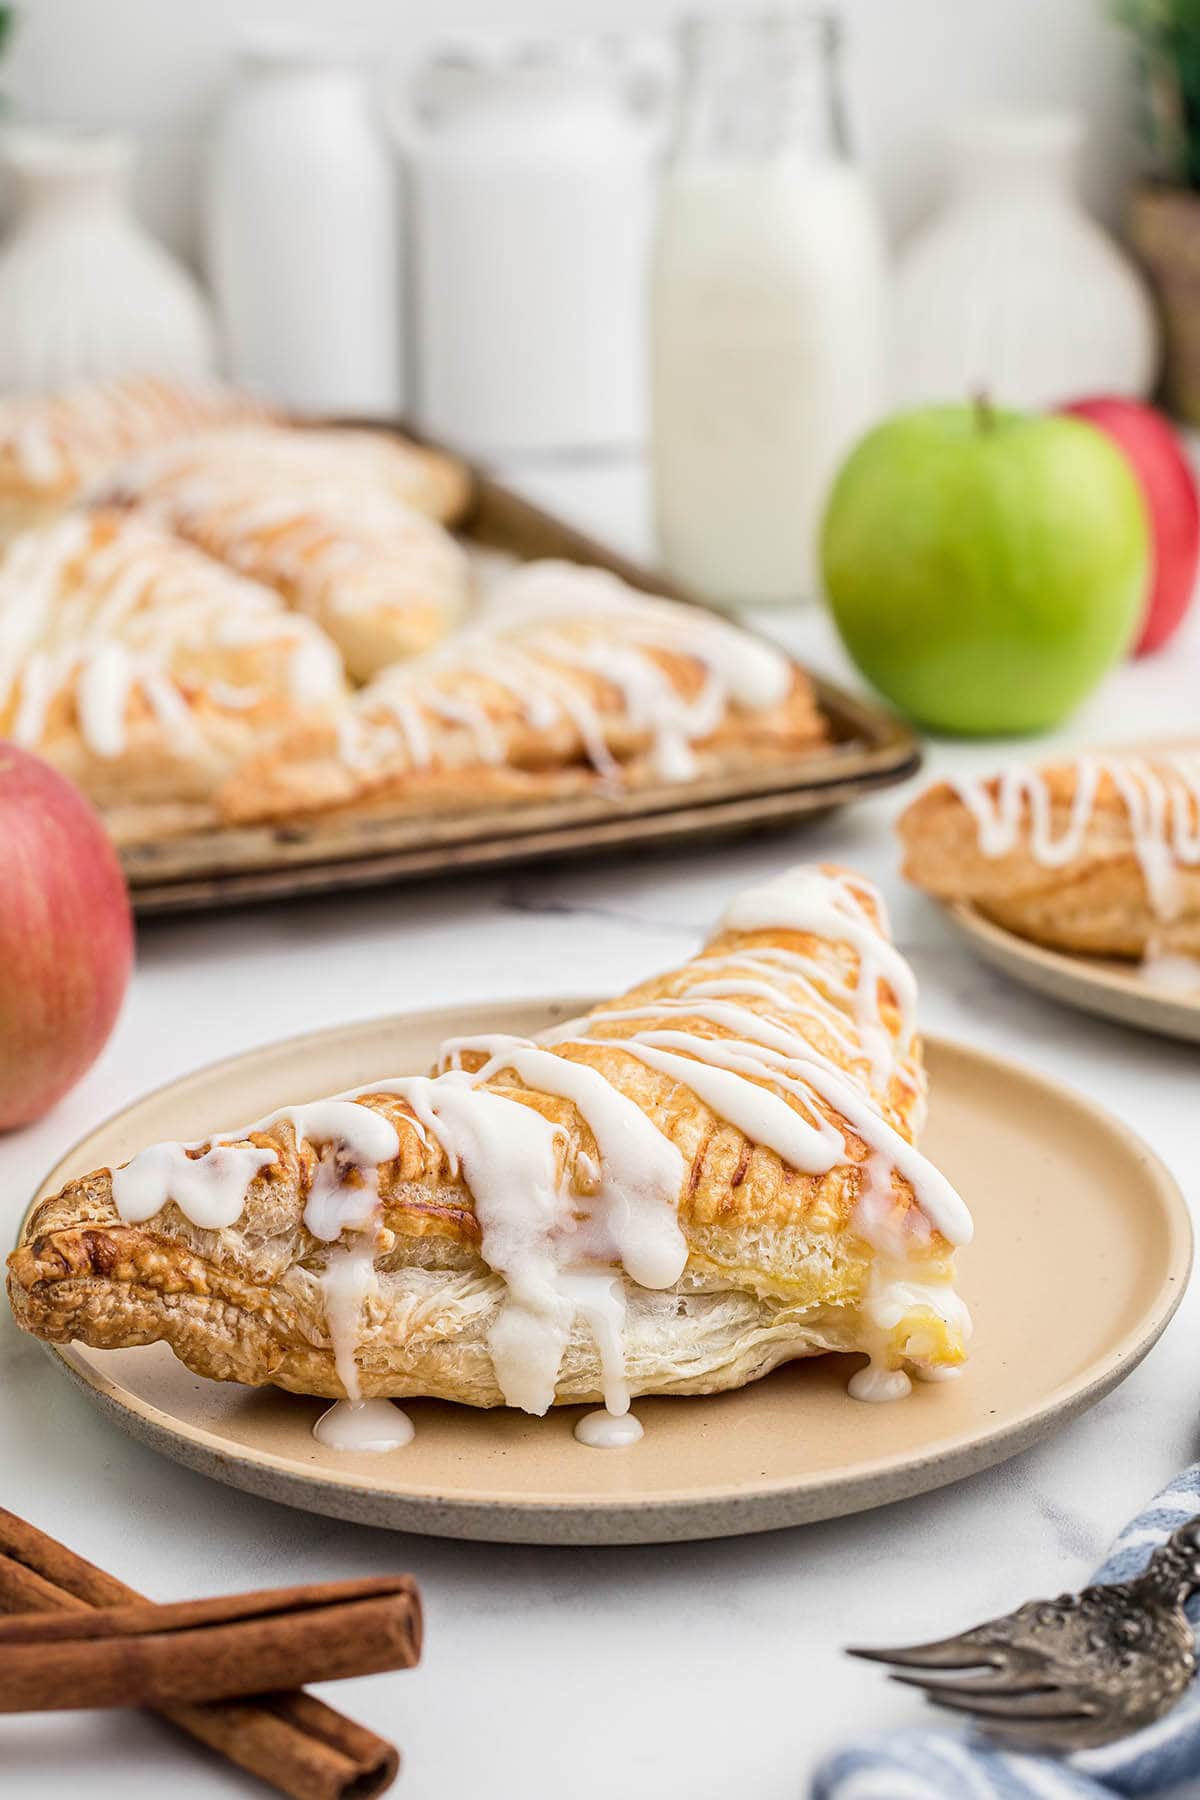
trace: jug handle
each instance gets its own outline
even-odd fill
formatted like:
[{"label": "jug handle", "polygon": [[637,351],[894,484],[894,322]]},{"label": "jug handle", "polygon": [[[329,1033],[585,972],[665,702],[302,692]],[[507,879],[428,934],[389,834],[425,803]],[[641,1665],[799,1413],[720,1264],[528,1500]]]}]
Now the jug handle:
[{"label": "jug handle", "polygon": [[406,92],[406,74],[397,59],[387,58],[372,83],[374,104],[380,127],[386,141],[406,159],[412,156],[418,147],[421,135],[421,121]]},{"label": "jug handle", "polygon": [[671,44],[663,34],[637,34],[629,40],[629,92],[632,112],[644,132],[648,147],[657,154],[665,150],[674,118],[678,81],[678,63]]}]

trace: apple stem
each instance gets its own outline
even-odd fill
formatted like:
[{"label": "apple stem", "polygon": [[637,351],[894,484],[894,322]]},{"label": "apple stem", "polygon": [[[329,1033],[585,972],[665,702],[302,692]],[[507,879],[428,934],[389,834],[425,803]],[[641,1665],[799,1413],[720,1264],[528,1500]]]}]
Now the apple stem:
[{"label": "apple stem", "polygon": [[989,433],[995,426],[995,411],[987,389],[978,389],[973,393],[972,398],[977,426],[982,433]]}]

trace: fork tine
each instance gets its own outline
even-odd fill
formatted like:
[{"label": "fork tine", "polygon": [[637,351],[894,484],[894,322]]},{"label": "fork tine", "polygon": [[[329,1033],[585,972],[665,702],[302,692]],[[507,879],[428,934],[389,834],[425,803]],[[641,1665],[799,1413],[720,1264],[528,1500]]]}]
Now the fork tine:
[{"label": "fork tine", "polygon": [[1030,1693],[1062,1691],[1055,1676],[1035,1670],[997,1664],[978,1677],[963,1677],[951,1671],[942,1679],[937,1671],[930,1674],[892,1672],[891,1679],[897,1683],[915,1688],[932,1697],[945,1692],[983,1697],[1000,1694],[1016,1695]]},{"label": "fork tine", "polygon": [[[975,1727],[985,1738],[1000,1747],[1012,1749],[1069,1752],[1115,1741],[1123,1735],[1119,1722],[1111,1731],[1096,1728],[1094,1722],[1096,1715],[1091,1711],[1083,1714],[1058,1718],[1027,1718],[1019,1716],[1009,1719],[975,1717]],[[1080,1733],[1079,1727],[1086,1724],[1090,1727],[1084,1735]]]},{"label": "fork tine", "polygon": [[1059,1690],[993,1694],[959,1694],[951,1683],[934,1690],[926,1689],[926,1696],[931,1703],[944,1709],[972,1714],[989,1725],[993,1719],[1015,1724],[1026,1721],[1035,1726],[1043,1721],[1060,1723],[1094,1717],[1095,1707],[1086,1701],[1073,1701]]},{"label": "fork tine", "polygon": [[1003,1660],[1002,1653],[996,1648],[968,1644],[966,1633],[917,1645],[889,1649],[849,1647],[846,1653],[859,1659],[890,1664],[904,1668],[939,1670],[959,1670],[986,1666],[999,1667]]}]

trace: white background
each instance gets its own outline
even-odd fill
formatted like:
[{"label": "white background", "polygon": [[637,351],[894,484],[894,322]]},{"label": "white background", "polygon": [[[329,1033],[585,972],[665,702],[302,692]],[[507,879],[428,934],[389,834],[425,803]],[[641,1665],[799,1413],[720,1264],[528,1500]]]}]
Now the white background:
[{"label": "white background", "polygon": [[[174,244],[193,252],[198,241],[197,170],[202,130],[228,71],[230,50],[239,22],[286,20],[358,35],[406,69],[438,32],[466,24],[545,29],[660,30],[685,9],[672,0],[273,0],[23,0],[20,30],[0,74],[0,87],[23,117],[64,122],[134,126],[145,140],[138,190],[146,218]],[[1105,21],[1110,0],[842,0],[847,35],[846,70],[853,132],[895,231],[900,232],[927,208],[938,191],[941,130],[959,112],[1003,103],[1079,107],[1091,125],[1086,187],[1111,221],[1120,215],[1122,183],[1133,157],[1130,61],[1127,38]],[[703,0],[708,10],[740,10],[754,0]]]}]

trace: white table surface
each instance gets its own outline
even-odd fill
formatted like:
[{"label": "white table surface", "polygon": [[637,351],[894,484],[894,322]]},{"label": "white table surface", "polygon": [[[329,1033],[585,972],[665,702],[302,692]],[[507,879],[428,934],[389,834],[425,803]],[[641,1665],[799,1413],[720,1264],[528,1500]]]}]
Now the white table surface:
[{"label": "white table surface", "polygon": [[[817,1756],[863,1727],[921,1719],[920,1704],[838,1650],[846,1642],[929,1637],[1084,1578],[1119,1525],[1197,1450],[1200,1391],[1200,1285],[1132,1378],[1087,1416],[1019,1458],[947,1490],[835,1523],[724,1542],[617,1550],[551,1550],[444,1542],[353,1527],[254,1499],[176,1467],[111,1428],[0,1308],[0,1500],[153,1596],[162,1598],[410,1568],[427,1599],[427,1653],[418,1671],[340,1684],[325,1695],[403,1746],[405,1800],[676,1800],[795,1800]],[[499,998],[621,988],[691,951],[733,888],[799,859],[836,855],[880,881],[921,981],[923,1026],[1018,1058],[1109,1106],[1146,1138],[1200,1204],[1196,1049],[1085,1018],[1009,984],[970,957],[898,878],[890,824],[905,794],[890,793],[813,827],[755,842],[544,872],[519,872],[143,925],[131,993],[110,1046],[85,1081],[39,1125],[0,1140],[0,1230],[10,1240],[28,1195],[53,1161],[86,1129],[148,1089],[218,1057],[289,1034],[405,1008]],[[0,1718],[0,1788],[6,1800],[88,1793],[96,1800],[153,1800],[263,1791],[140,1714]],[[1157,659],[1125,667],[1050,744],[1195,730],[1200,712],[1200,613],[1185,638]],[[525,489],[626,549],[647,549],[642,476],[633,465],[522,473]],[[821,671],[854,680],[824,618],[816,609],[761,620]],[[998,748],[945,744],[930,749],[930,768],[985,766]]]}]

